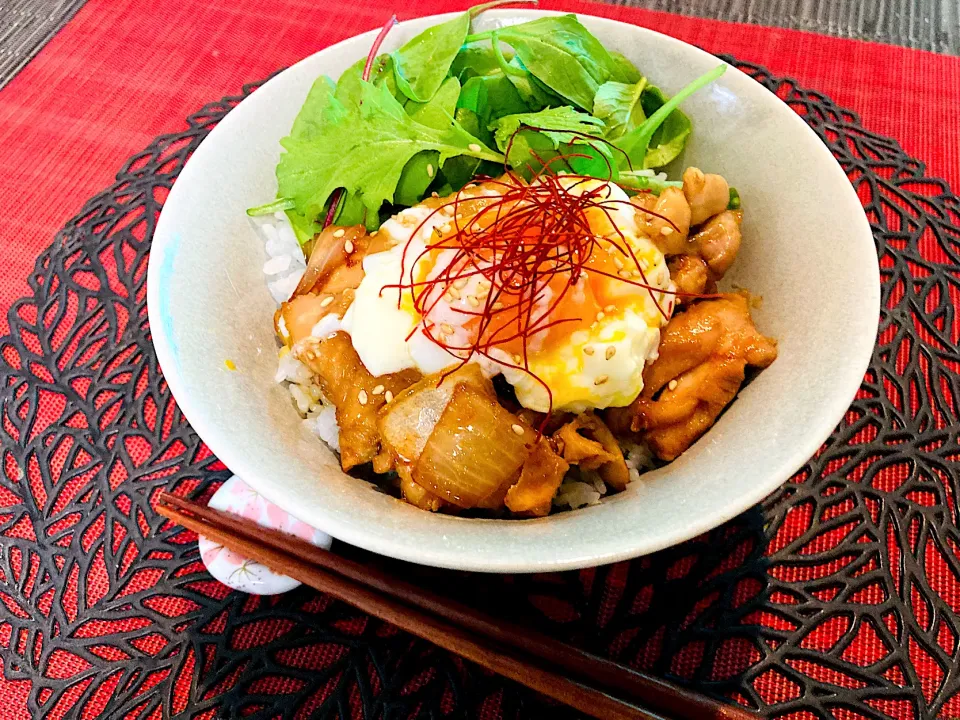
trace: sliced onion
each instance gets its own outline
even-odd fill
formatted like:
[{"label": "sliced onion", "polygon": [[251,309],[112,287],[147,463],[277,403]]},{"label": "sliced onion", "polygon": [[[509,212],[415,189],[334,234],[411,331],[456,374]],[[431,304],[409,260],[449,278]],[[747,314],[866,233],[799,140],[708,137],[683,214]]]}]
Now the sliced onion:
[{"label": "sliced onion", "polygon": [[429,375],[396,396],[393,402],[382,409],[379,424],[380,433],[385,443],[396,455],[398,463],[415,464],[448,403],[457,384],[473,385],[485,393],[493,395],[492,383],[482,375],[479,365],[470,363],[441,380],[441,374]]},{"label": "sliced onion", "polygon": [[[467,384],[458,384],[414,467],[413,478],[421,486],[449,502],[463,508],[475,507],[516,480],[536,438],[535,431],[519,424],[516,417],[500,406],[498,400]],[[514,426],[521,429],[520,434],[514,430]]]}]

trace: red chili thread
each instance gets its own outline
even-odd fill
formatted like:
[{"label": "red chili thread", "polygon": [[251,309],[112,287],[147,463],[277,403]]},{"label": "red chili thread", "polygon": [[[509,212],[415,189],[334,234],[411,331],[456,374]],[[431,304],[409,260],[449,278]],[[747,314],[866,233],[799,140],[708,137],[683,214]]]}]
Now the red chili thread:
[{"label": "red chili thread", "polygon": [[[583,318],[550,318],[585,272],[595,273],[647,290],[663,318],[670,318],[661,303],[662,294],[682,294],[651,285],[624,233],[614,223],[610,212],[617,203],[632,203],[611,198],[608,184],[586,189],[582,186],[597,179],[575,174],[556,175],[549,172],[552,164],[569,161],[573,154],[559,154],[545,162],[529,184],[509,169],[502,179],[476,178],[502,193],[495,197],[455,195],[452,200],[436,208],[420,222],[402,251],[400,283],[384,287],[410,292],[414,307],[424,321],[408,335],[408,341],[418,329],[460,361],[444,373],[444,378],[477,355],[529,374],[546,390],[552,412],[553,399],[550,387],[529,368],[530,339],[561,323],[576,322]],[[452,309],[476,324],[463,344],[440,332],[429,315],[456,282],[479,277],[490,284],[480,308],[457,307]],[[591,209],[603,212],[620,241],[612,243],[635,267],[640,279],[626,278],[587,265],[591,255],[612,238],[595,234],[588,213]],[[451,207],[454,232],[432,237],[416,257],[410,257],[411,244],[431,218]],[[453,251],[453,257],[424,280],[415,280],[411,275],[422,259],[444,251]],[[503,351],[493,358],[493,350],[517,340],[521,341],[520,363]],[[563,278],[550,301],[543,300],[547,286],[556,277]],[[481,204],[479,211],[471,208],[465,225],[459,219],[463,205]],[[678,229],[670,219],[648,209],[644,211]]]}]

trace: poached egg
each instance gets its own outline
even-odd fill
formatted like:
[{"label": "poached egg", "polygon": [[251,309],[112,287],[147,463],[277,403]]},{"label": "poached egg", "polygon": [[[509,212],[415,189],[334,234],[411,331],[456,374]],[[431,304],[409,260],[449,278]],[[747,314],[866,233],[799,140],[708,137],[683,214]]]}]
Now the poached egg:
[{"label": "poached egg", "polygon": [[488,377],[502,373],[523,406],[539,412],[586,410],[629,405],[643,388],[643,367],[656,358],[661,326],[668,320],[674,306],[673,289],[663,253],[641,232],[636,210],[623,190],[613,183],[572,176],[552,178],[561,193],[595,198],[581,216],[579,231],[590,238],[574,269],[550,259],[571,251],[559,236],[550,239],[559,249],[537,246],[538,223],[535,214],[510,241],[533,249],[525,266],[555,268],[534,277],[527,295],[517,299],[499,275],[508,246],[488,253],[460,251],[458,241],[524,207],[523,199],[495,213],[491,208],[517,187],[501,180],[467,187],[451,198],[430,199],[387,220],[378,232],[385,235],[387,249],[363,258],[364,277],[341,321],[321,319],[313,335],[324,336],[337,326],[350,334],[353,345],[366,368],[377,376],[412,368],[429,375],[463,362],[477,362]]}]

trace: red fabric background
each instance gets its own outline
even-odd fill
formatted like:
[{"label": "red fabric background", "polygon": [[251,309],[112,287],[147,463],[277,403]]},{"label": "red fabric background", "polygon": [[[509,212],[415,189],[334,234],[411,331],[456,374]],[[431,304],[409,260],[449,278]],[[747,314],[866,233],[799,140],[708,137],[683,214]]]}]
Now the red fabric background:
[{"label": "red fabric background", "polygon": [[[37,254],[52,241],[55,231],[80,209],[86,199],[109,184],[125,159],[148,144],[155,135],[181,129],[185,115],[326,45],[380,25],[393,10],[403,18],[460,8],[466,4],[427,0],[405,7],[379,2],[358,3],[232,0],[165,3],[143,0],[90,0],[67,27],[0,94],[0,275],[0,313],[27,291],[26,280]],[[792,31],[715,22],[610,6],[569,1],[544,3],[545,7],[602,15],[652,27],[714,51],[762,64],[776,74],[797,77],[803,85],[820,89],[841,104],[860,113],[867,128],[899,139],[908,153],[928,163],[928,174],[945,178],[960,188],[960,132],[955,113],[960,104],[960,59]],[[5,681],[0,670],[0,718],[26,718],[27,683]]]}]

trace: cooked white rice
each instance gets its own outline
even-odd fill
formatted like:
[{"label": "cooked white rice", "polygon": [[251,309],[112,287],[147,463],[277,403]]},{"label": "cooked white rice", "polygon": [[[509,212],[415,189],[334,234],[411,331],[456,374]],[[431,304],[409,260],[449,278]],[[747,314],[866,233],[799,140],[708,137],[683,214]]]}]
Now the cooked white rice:
[{"label": "cooked white rice", "polygon": [[[303,420],[304,426],[335,451],[339,451],[339,433],[334,406],[327,401],[309,369],[291,353],[284,348],[280,350],[275,382],[285,386]],[[253,219],[253,225],[263,241],[268,258],[263,267],[269,291],[278,305],[290,297],[301,279],[306,267],[302,252],[293,230],[285,214],[280,212],[273,215]]]},{"label": "cooked white rice", "polygon": [[[300,246],[285,214],[279,211],[274,215],[253,219],[253,225],[263,241],[268,258],[263,267],[269,291],[278,305],[291,296],[307,267]],[[339,452],[339,429],[336,419],[335,407],[327,401],[309,369],[285,348],[281,348],[275,380],[286,387],[307,429],[335,451]],[[559,488],[553,500],[554,507],[575,509],[599,503],[608,490],[598,473],[573,467]],[[654,467],[652,454],[646,446],[630,441],[623,441],[621,445],[632,482],[639,480],[641,473]],[[644,173],[655,177],[653,170]]]}]

